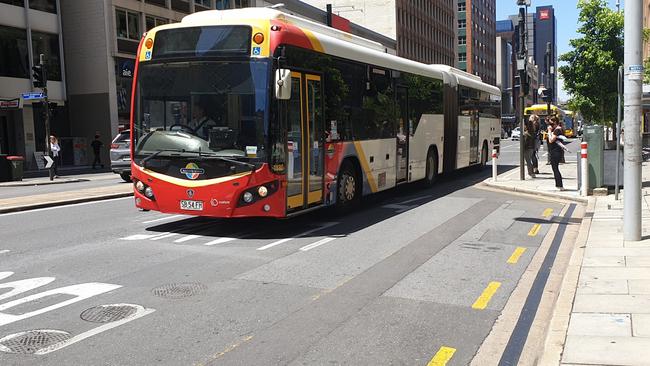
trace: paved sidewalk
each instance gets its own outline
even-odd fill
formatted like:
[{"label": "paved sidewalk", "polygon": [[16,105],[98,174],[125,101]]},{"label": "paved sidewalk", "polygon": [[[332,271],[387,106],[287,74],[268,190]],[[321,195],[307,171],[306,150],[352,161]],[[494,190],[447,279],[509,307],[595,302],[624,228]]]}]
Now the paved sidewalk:
[{"label": "paved sidewalk", "polygon": [[[58,178],[51,182],[48,177],[27,178],[22,181],[0,183],[0,194],[6,189],[4,197],[0,198],[0,214],[5,213],[77,203],[132,196],[133,192],[133,184],[124,183],[115,173],[96,173],[94,174],[83,174]],[[53,184],[65,184],[65,187],[59,188],[54,192],[45,187]]]},{"label": "paved sidewalk", "polygon": [[[560,166],[567,192],[555,191],[553,177],[543,173],[550,171],[550,166],[540,166],[541,178],[519,181],[519,170],[515,169],[499,176],[496,183],[488,179],[484,183],[490,187],[588,203],[587,212],[583,220],[578,238],[573,244],[573,253],[562,283],[562,287],[547,332],[546,341],[537,364],[542,365],[650,365],[650,187],[643,189],[642,221],[644,240],[636,242],[624,241],[622,232],[623,218],[623,189],[619,201],[615,200],[613,194],[600,197],[590,196],[587,201],[579,195],[575,178],[577,171],[576,164],[566,164]],[[643,163],[642,172],[643,182],[650,182],[650,163]]]}]

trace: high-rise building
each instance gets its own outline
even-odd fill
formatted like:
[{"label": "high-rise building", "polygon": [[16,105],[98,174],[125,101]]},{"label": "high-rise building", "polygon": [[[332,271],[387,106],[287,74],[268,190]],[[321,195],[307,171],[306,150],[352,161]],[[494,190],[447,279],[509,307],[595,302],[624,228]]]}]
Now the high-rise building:
[{"label": "high-rise building", "polygon": [[402,57],[429,64],[444,64],[454,66],[456,62],[456,9],[455,0],[366,0],[362,2],[351,0],[303,0],[307,3],[325,10],[327,4],[331,4],[333,12],[369,29],[397,40],[397,54]]},{"label": "high-rise building", "polygon": [[514,115],[513,95],[514,85],[514,77],[516,73],[516,66],[514,54],[513,40],[514,36],[514,27],[511,20],[496,21],[496,86],[500,88],[502,92],[502,115]]},{"label": "high-rise building", "polygon": [[[44,110],[41,106],[40,101],[22,100],[20,94],[33,91],[40,92],[32,86],[32,66],[39,64],[39,55],[43,53],[47,62],[48,92],[50,101],[60,106],[53,110],[51,127],[51,133],[60,136],[66,136],[69,128],[66,123],[64,106],[66,99],[65,81],[66,77],[61,35],[61,15],[57,0],[26,1],[22,0],[0,0],[0,153],[25,156],[27,169],[36,168],[35,151],[45,151],[46,138],[44,120]],[[62,143],[64,148],[72,150],[72,142],[66,139]]]},{"label": "high-rise building", "polygon": [[458,65],[460,69],[481,77],[484,82],[494,85],[496,85],[496,9],[495,0],[456,0],[458,19],[457,25],[458,29]]},{"label": "high-rise building", "polygon": [[[536,8],[535,19],[535,31],[534,35],[535,47],[535,51],[534,56],[535,62],[539,69],[538,79],[540,84],[544,84],[546,88],[550,88],[554,90],[553,97],[554,104],[557,99],[557,45],[556,20],[553,6],[542,6]],[[547,64],[547,56],[546,58],[547,47],[550,47],[550,63]]]}]

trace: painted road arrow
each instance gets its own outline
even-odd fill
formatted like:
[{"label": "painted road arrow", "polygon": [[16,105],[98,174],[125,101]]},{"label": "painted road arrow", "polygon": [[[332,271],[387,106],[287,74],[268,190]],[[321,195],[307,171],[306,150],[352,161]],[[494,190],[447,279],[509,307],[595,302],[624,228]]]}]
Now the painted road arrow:
[{"label": "painted road arrow", "polygon": [[51,168],[54,162],[52,158],[49,156],[45,155],[43,156],[46,161],[45,169],[47,169]]}]

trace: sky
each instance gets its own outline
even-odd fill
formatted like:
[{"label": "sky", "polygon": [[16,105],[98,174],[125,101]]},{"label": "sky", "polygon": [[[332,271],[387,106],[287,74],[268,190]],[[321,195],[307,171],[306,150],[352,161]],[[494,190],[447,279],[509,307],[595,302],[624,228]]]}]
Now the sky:
[{"label": "sky", "polygon": [[[554,6],[557,26],[557,51],[558,56],[569,51],[570,47],[569,43],[570,39],[578,38],[577,30],[578,26],[578,17],[579,13],[576,8],[577,0],[532,0],[532,5],[529,9],[529,13],[534,13],[536,7],[550,5]],[[496,10],[497,20],[507,20],[509,15],[513,15],[518,13],[517,0],[496,0]],[[563,82],[560,77],[558,80],[559,98],[561,101],[565,101],[569,98],[565,90],[563,90]],[[616,0],[607,0],[610,8],[616,9]],[[621,11],[625,1],[621,0]]]}]

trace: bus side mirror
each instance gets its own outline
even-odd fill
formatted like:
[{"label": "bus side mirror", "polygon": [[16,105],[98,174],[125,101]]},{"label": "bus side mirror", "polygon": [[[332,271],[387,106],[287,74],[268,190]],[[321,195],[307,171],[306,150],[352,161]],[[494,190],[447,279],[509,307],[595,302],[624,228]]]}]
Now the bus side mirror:
[{"label": "bus side mirror", "polygon": [[277,69],[275,76],[275,95],[276,99],[281,100],[289,100],[291,96],[291,71],[288,69]]}]

